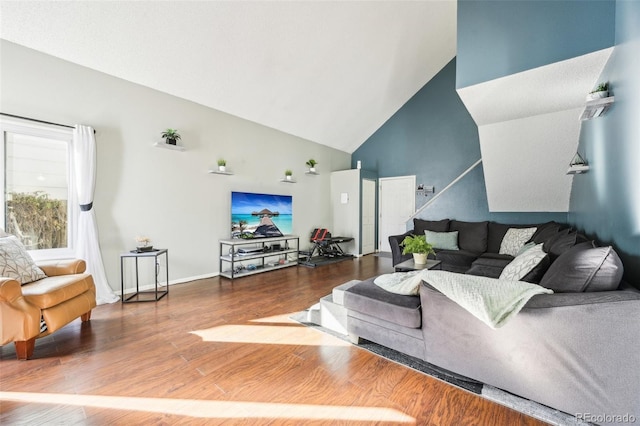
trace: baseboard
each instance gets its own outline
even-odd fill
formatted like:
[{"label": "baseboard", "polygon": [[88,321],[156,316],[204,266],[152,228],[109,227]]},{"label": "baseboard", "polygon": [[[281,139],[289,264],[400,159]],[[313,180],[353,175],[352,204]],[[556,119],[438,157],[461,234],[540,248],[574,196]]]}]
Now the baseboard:
[{"label": "baseboard", "polygon": [[[170,286],[198,280],[212,278],[219,276],[220,275],[219,271],[214,273],[206,274],[196,276],[186,277],[170,280],[168,284]],[[154,284],[150,284],[148,285],[140,286],[139,289],[141,291],[152,291],[156,288]],[[125,290],[124,294],[131,294],[137,291],[133,288],[129,288]],[[120,294],[120,289],[116,289],[118,290],[113,290],[116,294]]]}]

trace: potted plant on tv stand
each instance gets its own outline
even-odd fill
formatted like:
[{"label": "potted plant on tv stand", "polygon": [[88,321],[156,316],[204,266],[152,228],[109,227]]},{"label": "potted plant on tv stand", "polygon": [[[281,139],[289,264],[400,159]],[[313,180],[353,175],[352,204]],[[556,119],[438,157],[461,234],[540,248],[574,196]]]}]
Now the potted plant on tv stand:
[{"label": "potted plant on tv stand", "polygon": [[178,132],[178,130],[169,128],[162,133],[162,138],[164,138],[166,143],[167,144],[171,145],[175,145],[177,144],[177,140],[181,139],[181,137]]},{"label": "potted plant on tv stand", "polygon": [[427,264],[427,257],[430,253],[435,255],[435,251],[433,250],[433,246],[426,241],[426,237],[422,235],[413,236],[409,235],[402,241],[403,254],[407,254],[412,253],[413,255],[415,264]]}]

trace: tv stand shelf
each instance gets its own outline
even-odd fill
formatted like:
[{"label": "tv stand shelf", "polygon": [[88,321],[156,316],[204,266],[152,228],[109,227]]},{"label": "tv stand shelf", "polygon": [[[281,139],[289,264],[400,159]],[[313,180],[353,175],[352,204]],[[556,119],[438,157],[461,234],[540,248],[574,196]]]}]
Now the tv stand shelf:
[{"label": "tv stand shelf", "polygon": [[[274,237],[247,239],[223,239],[219,240],[220,247],[219,268],[221,277],[233,279],[297,265],[299,254],[299,237],[295,235],[285,235],[281,237]],[[239,252],[246,249],[246,253]],[[274,245],[280,246],[274,249]]]}]

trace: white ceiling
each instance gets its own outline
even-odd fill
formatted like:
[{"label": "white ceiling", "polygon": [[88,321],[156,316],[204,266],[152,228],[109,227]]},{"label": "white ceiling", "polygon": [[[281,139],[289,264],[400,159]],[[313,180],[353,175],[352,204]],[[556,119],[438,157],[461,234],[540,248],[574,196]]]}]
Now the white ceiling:
[{"label": "white ceiling", "polygon": [[319,143],[352,153],[445,65],[456,55],[456,1],[294,1],[282,2],[260,1],[91,1],[55,2],[1,0],[0,5],[0,38],[136,83],[155,89]]}]

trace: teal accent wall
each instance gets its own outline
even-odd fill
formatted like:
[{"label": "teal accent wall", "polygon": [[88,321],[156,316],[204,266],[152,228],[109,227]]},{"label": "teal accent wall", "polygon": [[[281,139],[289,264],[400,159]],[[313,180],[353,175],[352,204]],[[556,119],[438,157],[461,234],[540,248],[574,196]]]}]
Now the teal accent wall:
[{"label": "teal accent wall", "polygon": [[609,81],[612,93],[615,97],[615,103],[606,115],[599,118],[583,122],[578,150],[591,166],[590,172],[574,177],[570,203],[569,222],[604,243],[611,243],[622,258],[625,266],[625,279],[640,288],[640,73],[640,1],[620,0],[616,2],[615,36],[615,49],[599,81]]},{"label": "teal accent wall", "polygon": [[458,58],[457,88],[465,87],[578,56],[613,46],[615,41],[614,26],[616,0],[593,1],[489,0],[458,0],[457,54]]},{"label": "teal accent wall", "polygon": [[[455,90],[456,76],[456,59],[454,58],[379,129],[352,154],[352,168],[360,159],[363,169],[374,171],[379,178],[397,176],[416,175],[417,184],[434,185],[437,193],[447,186],[481,157],[477,127]],[[469,221],[492,220],[503,223],[537,223],[552,220],[566,223],[566,213],[489,213],[483,170],[480,164],[418,216],[427,219],[441,219],[446,217]],[[416,208],[420,207],[432,197],[416,197]]]}]

